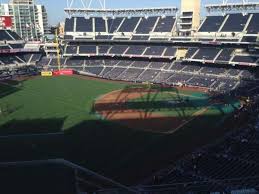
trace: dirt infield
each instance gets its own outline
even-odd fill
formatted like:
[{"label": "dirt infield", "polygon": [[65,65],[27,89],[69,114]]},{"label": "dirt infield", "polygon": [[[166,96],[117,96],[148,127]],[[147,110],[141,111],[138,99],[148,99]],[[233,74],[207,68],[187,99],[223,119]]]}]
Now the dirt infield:
[{"label": "dirt infield", "polygon": [[[104,95],[97,99],[94,105],[94,110],[105,119],[110,120],[114,122],[117,122],[132,129],[150,131],[160,133],[172,133],[184,126],[189,121],[178,117],[169,117],[162,114],[156,113],[154,111],[150,110],[145,111],[143,110],[130,109],[126,107],[125,103],[129,101],[129,100],[138,99],[148,94],[157,92],[156,90],[140,89],[129,89],[123,90],[114,91],[110,93]],[[195,114],[194,117],[199,116]]]}]

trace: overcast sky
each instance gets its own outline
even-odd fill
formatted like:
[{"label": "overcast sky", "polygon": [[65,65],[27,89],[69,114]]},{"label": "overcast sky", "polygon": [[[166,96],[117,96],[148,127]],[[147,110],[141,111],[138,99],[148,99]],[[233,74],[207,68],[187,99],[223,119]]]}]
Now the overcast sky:
[{"label": "overcast sky", "polygon": [[[180,8],[180,0],[106,0],[106,7],[109,8],[136,8],[153,7],[178,6],[176,7]],[[66,6],[67,8],[67,0],[35,0],[40,4],[42,4],[46,6],[49,16],[49,23],[53,25],[54,24],[56,24],[61,21],[64,21],[65,16],[64,11],[63,11]],[[223,1],[221,0],[201,0],[202,2],[202,6],[209,3],[219,3]],[[81,0],[74,0],[74,7],[80,7],[81,5]],[[97,2],[99,1],[97,0],[93,0],[93,6],[96,7],[98,6]],[[230,0],[228,1],[235,2],[240,1],[242,0]],[[0,0],[0,2],[5,3],[3,2],[8,2],[8,0]],[[259,0],[252,0],[258,2]],[[87,2],[87,0],[82,1]]]}]

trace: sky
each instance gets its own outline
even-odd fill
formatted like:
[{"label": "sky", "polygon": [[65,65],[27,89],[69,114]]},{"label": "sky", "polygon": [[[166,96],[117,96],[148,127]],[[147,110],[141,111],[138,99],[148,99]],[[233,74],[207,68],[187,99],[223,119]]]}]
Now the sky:
[{"label": "sky", "polygon": [[[134,8],[155,7],[162,7],[175,6],[179,8],[180,8],[180,0],[106,0],[106,7],[109,8]],[[67,0],[36,0],[37,3],[45,5],[48,13],[48,16],[50,25],[54,25],[58,23],[59,22],[63,21],[66,16],[64,12],[64,8],[67,7]],[[201,0],[202,2],[202,6],[206,4],[213,3],[220,3],[223,1],[221,0]],[[74,0],[74,7],[81,7],[81,0]],[[93,7],[98,7],[98,0],[93,0]],[[8,2],[8,0],[0,0],[3,3]],[[238,1],[236,0],[231,0],[231,2]],[[82,0],[86,2],[91,0]]]}]

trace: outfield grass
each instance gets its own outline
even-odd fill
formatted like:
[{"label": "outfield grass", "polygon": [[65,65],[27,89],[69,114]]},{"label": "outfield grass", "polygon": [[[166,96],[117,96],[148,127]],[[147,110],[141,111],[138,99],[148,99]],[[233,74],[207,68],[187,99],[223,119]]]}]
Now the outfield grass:
[{"label": "outfield grass", "polygon": [[[192,151],[196,148],[205,144],[211,143],[231,129],[227,129],[221,126],[221,120],[226,116],[221,113],[219,114],[218,108],[213,108],[202,116],[198,117],[173,134],[162,134],[130,129],[121,126],[117,123],[101,120],[96,115],[91,113],[93,101],[98,97],[114,90],[123,89],[127,85],[118,83],[110,83],[91,80],[83,80],[73,77],[54,77],[50,78],[37,78],[26,81],[13,87],[0,84],[1,93],[7,93],[0,97],[0,106],[4,107],[8,106],[9,112],[0,116],[0,135],[4,135],[20,133],[43,133],[64,131],[64,135],[57,135],[41,137],[30,137],[3,139],[0,138],[0,143],[1,161],[31,160],[36,159],[63,158],[84,166],[123,183],[127,183],[134,184],[153,173],[170,164],[183,155]],[[208,97],[203,93],[198,93],[183,91],[182,94],[187,94],[194,97],[187,97],[192,101],[198,103],[197,99],[207,100]],[[157,97],[155,101],[159,101],[168,99],[168,94],[164,93]],[[165,114],[175,114],[171,111],[164,111]],[[231,106],[223,107],[231,111]],[[233,101],[234,104],[239,102]]]},{"label": "outfield grass", "polygon": [[70,77],[54,77],[50,78],[40,78],[26,81],[21,85],[16,88],[1,84],[0,87],[1,93],[4,92],[16,90],[15,92],[0,99],[0,104],[4,109],[7,105],[9,109],[14,109],[11,113],[1,117],[0,122],[0,126],[13,120],[53,119],[54,118],[58,119],[65,118],[64,123],[61,129],[65,130],[86,120],[96,119],[95,115],[91,114],[91,108],[95,98],[101,95],[114,90],[123,88],[124,84],[108,83],[101,83],[97,81],[88,81]]}]

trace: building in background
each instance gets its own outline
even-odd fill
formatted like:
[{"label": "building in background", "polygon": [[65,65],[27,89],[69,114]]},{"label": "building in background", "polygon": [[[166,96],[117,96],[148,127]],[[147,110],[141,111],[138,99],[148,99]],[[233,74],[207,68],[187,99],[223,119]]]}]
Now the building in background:
[{"label": "building in background", "polygon": [[[35,0],[10,0],[10,2],[9,3],[1,4],[0,7],[0,17],[7,17],[5,16],[11,17],[12,22],[12,26],[11,29],[18,33],[20,36],[26,40],[41,40],[43,39],[45,34],[47,34],[49,30],[48,25],[47,11],[44,5],[36,5],[34,1]],[[0,27],[5,28],[4,26],[0,26]]]}]

